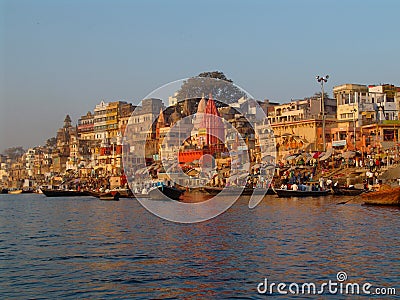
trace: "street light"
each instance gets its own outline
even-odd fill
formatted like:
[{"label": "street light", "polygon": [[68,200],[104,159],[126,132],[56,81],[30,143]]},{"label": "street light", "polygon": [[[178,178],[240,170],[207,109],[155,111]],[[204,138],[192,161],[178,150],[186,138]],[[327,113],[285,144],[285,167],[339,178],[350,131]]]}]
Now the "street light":
[{"label": "street light", "polygon": [[357,109],[355,108],[352,110],[353,114],[353,123],[354,121],[353,129],[354,145],[354,151],[356,151],[356,116],[355,118],[357,111]]},{"label": "street light", "polygon": [[321,84],[321,101],[322,119],[322,129],[323,135],[322,133],[323,139],[323,151],[327,150],[326,149],[325,140],[325,117],[324,98],[324,83],[326,83],[329,77],[329,75],[324,76],[326,77],[316,76],[316,80]]}]

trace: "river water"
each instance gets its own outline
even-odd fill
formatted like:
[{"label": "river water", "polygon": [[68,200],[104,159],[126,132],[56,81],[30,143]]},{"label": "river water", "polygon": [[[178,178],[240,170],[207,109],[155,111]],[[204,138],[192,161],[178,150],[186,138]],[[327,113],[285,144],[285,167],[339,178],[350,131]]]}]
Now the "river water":
[{"label": "river water", "polygon": [[[257,292],[257,286],[267,278],[268,282],[298,283],[311,282],[320,283],[335,280],[338,272],[347,272],[347,282],[371,283],[373,287],[396,288],[397,296],[386,296],[388,300],[399,296],[400,252],[400,212],[399,208],[368,207],[352,201],[344,205],[335,204],[347,199],[334,197],[298,199],[284,199],[268,196],[253,210],[248,209],[248,198],[241,199],[222,215],[209,221],[195,224],[177,224],[163,220],[149,213],[134,199],[122,199],[118,202],[100,201],[93,197],[73,198],[47,198],[42,195],[23,194],[19,195],[0,195],[0,299],[152,299],[156,298],[181,299],[243,299],[266,298]],[[289,295],[282,296],[272,291],[282,299],[289,299]],[[336,294],[336,299],[342,299],[344,295]],[[294,298],[310,297],[303,295]]]}]

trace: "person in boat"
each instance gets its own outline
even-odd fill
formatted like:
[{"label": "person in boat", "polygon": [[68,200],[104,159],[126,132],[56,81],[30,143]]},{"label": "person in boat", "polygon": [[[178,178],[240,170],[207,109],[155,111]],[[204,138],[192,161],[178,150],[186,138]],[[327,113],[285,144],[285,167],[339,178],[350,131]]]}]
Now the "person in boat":
[{"label": "person in boat", "polygon": [[320,184],[317,184],[312,186],[312,191],[321,191],[322,190],[320,186],[318,185]]},{"label": "person in boat", "polygon": [[300,191],[307,191],[307,190],[309,186],[308,186],[304,184],[299,184],[299,186],[298,186]]},{"label": "person in boat", "polygon": [[324,179],[322,176],[319,180],[319,185],[322,191],[324,188]]},{"label": "person in boat", "polygon": [[328,189],[330,189],[332,187],[332,183],[333,183],[331,179],[327,179],[326,184]]},{"label": "person in boat", "polygon": [[292,190],[294,191],[298,191],[299,187],[295,182],[292,186]]}]

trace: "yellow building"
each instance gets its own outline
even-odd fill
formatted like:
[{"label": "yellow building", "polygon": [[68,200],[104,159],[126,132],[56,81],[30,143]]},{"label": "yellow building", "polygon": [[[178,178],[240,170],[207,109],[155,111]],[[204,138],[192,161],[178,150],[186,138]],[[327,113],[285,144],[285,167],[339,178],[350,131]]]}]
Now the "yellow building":
[{"label": "yellow building", "polygon": [[106,110],[106,124],[107,138],[109,143],[116,143],[117,137],[121,137],[124,132],[129,120],[131,114],[135,108],[133,105],[124,101],[117,101],[108,103]]},{"label": "yellow building", "polygon": [[119,130],[119,123],[118,116],[119,108],[121,103],[122,102],[118,101],[116,102],[112,102],[108,103],[106,110],[106,123],[107,137],[110,139],[116,138],[118,134]]},{"label": "yellow building", "polygon": [[[299,121],[287,122],[271,124],[276,140],[277,155],[279,159],[290,153],[296,153],[301,150],[304,151],[322,151],[323,147],[322,128],[322,119],[309,119]],[[336,120],[331,119],[326,121],[325,127],[326,149],[330,148],[332,144],[330,132],[332,128],[336,127]]]}]

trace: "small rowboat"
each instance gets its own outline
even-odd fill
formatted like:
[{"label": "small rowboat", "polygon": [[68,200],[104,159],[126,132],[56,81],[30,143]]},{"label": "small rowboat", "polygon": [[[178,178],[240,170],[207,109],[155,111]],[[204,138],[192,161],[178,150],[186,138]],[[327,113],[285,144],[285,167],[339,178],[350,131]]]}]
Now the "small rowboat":
[{"label": "small rowboat", "polygon": [[120,195],[120,193],[118,192],[113,192],[115,191],[106,193],[100,195],[99,199],[105,201],[119,201]]},{"label": "small rowboat", "polygon": [[356,196],[361,194],[366,191],[363,189],[359,189],[352,187],[333,187],[332,190],[334,195],[343,196]]},{"label": "small rowboat", "polygon": [[279,198],[280,197],[316,197],[327,196],[330,192],[330,190],[318,191],[309,191],[293,190],[279,189],[275,189],[275,191]]},{"label": "small rowboat", "polygon": [[364,204],[367,205],[379,205],[396,206],[400,206],[400,187],[396,188],[387,188],[387,187],[382,190],[378,190],[380,191],[366,193],[362,195],[362,199],[364,200]]},{"label": "small rowboat", "polygon": [[174,187],[166,186],[157,186],[152,188],[151,188],[148,193],[151,199],[156,200],[164,200],[169,199],[176,200],[180,200],[180,197],[184,192],[185,191]]},{"label": "small rowboat", "polygon": [[22,192],[22,190],[12,190],[7,192],[9,193],[7,194],[21,194]]},{"label": "small rowboat", "polygon": [[238,187],[234,186],[224,187],[226,188],[218,187],[207,187],[207,186],[202,188],[203,190],[212,195],[216,195],[223,191],[223,189],[226,195],[230,194],[235,195],[249,196],[254,195],[275,195],[275,193],[272,189],[272,188],[267,189],[263,188]]}]

